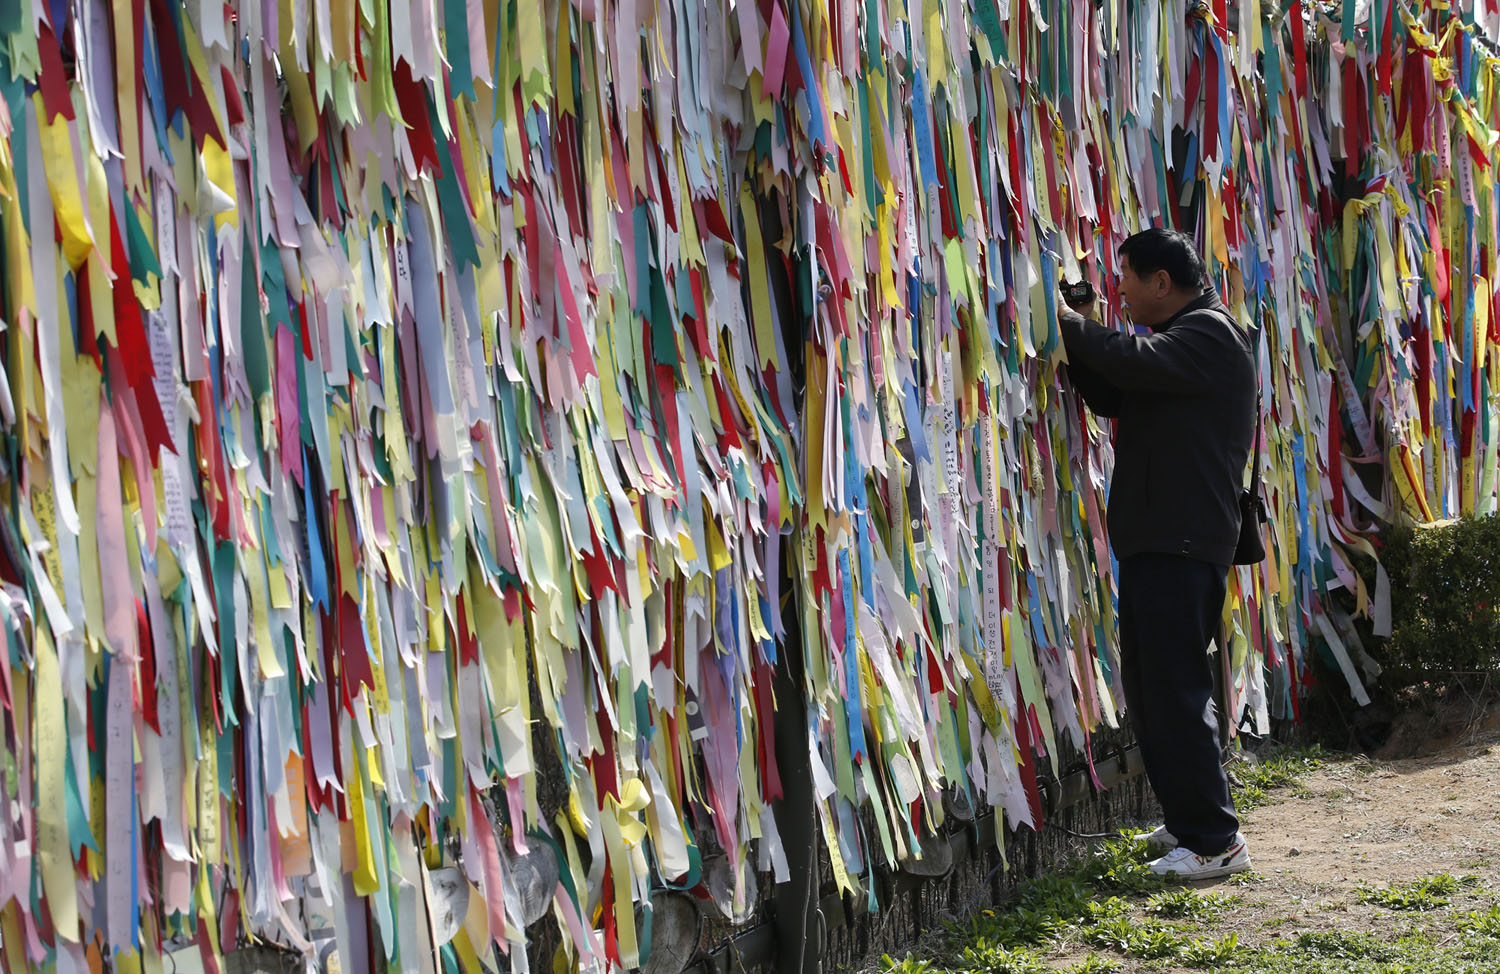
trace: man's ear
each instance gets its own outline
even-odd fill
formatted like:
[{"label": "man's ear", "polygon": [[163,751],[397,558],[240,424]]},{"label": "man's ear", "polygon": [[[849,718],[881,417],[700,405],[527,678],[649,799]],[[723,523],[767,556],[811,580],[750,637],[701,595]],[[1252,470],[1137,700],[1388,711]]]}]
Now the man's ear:
[{"label": "man's ear", "polygon": [[1174,282],[1167,270],[1163,269],[1157,271],[1153,276],[1153,283],[1159,297],[1164,297],[1173,291]]}]

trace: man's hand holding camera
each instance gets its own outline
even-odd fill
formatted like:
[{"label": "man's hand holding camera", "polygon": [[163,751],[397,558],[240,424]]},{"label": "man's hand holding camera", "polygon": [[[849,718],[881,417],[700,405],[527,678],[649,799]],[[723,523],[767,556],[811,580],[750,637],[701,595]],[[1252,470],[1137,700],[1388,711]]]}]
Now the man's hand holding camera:
[{"label": "man's hand holding camera", "polygon": [[1060,322],[1066,310],[1070,310],[1088,318],[1093,319],[1097,300],[1097,296],[1091,283],[1086,280],[1075,283],[1064,283],[1059,286],[1058,314]]}]

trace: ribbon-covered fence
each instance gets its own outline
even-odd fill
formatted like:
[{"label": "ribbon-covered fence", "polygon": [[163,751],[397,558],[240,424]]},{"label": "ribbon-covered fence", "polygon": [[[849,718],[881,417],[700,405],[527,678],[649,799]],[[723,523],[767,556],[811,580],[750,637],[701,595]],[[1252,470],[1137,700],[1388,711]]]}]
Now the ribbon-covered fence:
[{"label": "ribbon-covered fence", "polygon": [[[1251,727],[1293,714],[1312,651],[1326,652],[1358,699],[1374,669],[1326,593],[1345,586],[1379,629],[1388,624],[1388,582],[1369,590],[1350,564],[1380,522],[1496,510],[1496,65],[1463,3],[1056,0],[16,0],[0,7],[0,233],[4,246],[0,486],[1,657],[0,947],[9,970],[158,969],[163,952],[191,947],[208,963],[255,937],[314,953],[317,929],[333,929],[344,969],[475,970],[499,953],[524,971],[528,923],[556,923],[565,960],[586,971],[635,967],[649,951],[652,890],[701,887],[713,861],[725,912],[742,917],[754,882],[785,878],[787,843],[823,843],[839,887],[877,908],[873,868],[911,856],[942,822],[944,790],[1002,811],[1007,828],[1042,827],[1036,770],[1119,720],[1110,553],[1102,516],[1112,459],[1108,426],[1082,409],[1059,368],[1055,283],[1082,274],[1098,282],[1114,321],[1116,246],[1132,230],[1163,223],[1195,232],[1235,316],[1260,334],[1270,558],[1236,573],[1225,612],[1230,708]],[[821,835],[783,835],[771,803],[782,793],[772,713],[803,709]],[[771,676],[796,658],[803,693],[772,699]],[[563,799],[539,801],[537,768],[557,767]]]}]

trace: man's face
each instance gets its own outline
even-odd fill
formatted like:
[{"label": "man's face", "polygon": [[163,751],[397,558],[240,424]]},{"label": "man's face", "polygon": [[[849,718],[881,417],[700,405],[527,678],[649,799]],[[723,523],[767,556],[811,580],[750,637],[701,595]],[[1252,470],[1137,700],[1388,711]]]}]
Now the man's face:
[{"label": "man's face", "polygon": [[1143,278],[1137,275],[1128,258],[1124,257],[1122,261],[1122,272],[1119,289],[1124,309],[1134,323],[1147,326],[1158,324],[1164,319],[1161,313],[1162,303],[1171,290],[1171,280],[1166,271],[1160,270]]}]

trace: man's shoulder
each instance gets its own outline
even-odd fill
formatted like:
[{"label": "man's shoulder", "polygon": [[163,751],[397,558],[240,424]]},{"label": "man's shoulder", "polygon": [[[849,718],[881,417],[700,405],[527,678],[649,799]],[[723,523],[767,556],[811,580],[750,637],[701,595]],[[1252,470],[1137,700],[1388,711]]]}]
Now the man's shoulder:
[{"label": "man's shoulder", "polygon": [[1181,313],[1178,323],[1195,322],[1221,324],[1237,328],[1238,325],[1229,309],[1219,302],[1195,307],[1190,307]]},{"label": "man's shoulder", "polygon": [[1248,349],[1250,344],[1250,332],[1238,322],[1230,311],[1221,304],[1189,310],[1180,317],[1173,327],[1181,328],[1185,326],[1197,330],[1203,330],[1226,338],[1232,338]]}]

